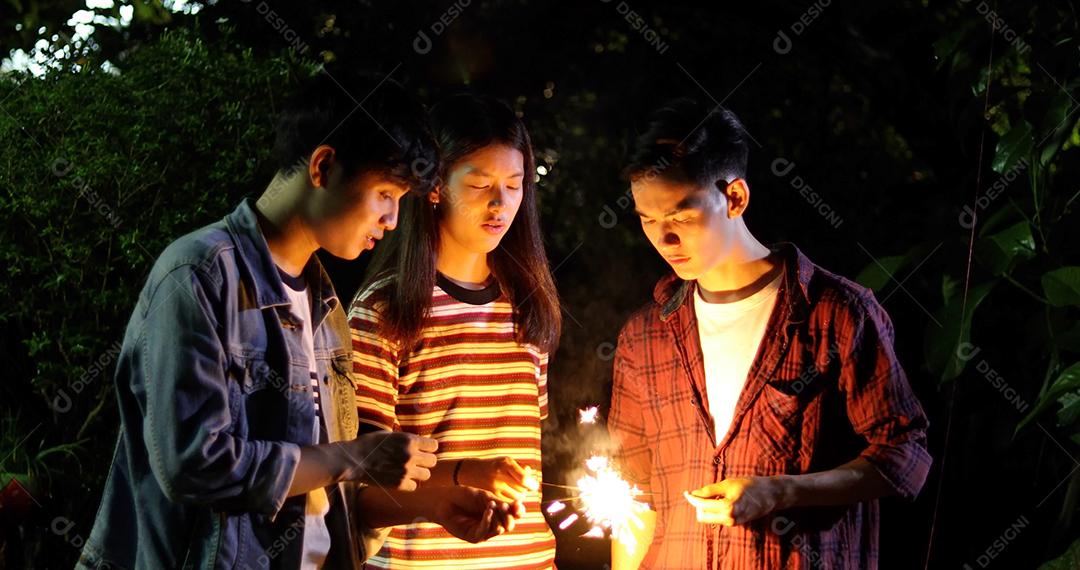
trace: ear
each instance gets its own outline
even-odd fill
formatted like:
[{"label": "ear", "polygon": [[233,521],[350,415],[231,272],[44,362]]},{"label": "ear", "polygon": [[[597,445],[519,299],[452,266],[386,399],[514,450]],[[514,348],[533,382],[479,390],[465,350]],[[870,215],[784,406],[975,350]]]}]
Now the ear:
[{"label": "ear", "polygon": [[[725,186],[722,191],[727,199],[727,217],[734,218],[741,216],[745,211],[748,206],[750,194],[749,186],[743,178],[736,178]],[[724,182],[718,182],[719,187]]]},{"label": "ear", "polygon": [[309,183],[314,187],[326,187],[329,182],[329,174],[331,167],[334,163],[335,155],[335,150],[331,147],[327,145],[319,145],[312,153],[308,162],[308,173]]},{"label": "ear", "polygon": [[441,186],[437,185],[428,193],[428,200],[433,204],[438,204],[440,201],[440,194]]}]

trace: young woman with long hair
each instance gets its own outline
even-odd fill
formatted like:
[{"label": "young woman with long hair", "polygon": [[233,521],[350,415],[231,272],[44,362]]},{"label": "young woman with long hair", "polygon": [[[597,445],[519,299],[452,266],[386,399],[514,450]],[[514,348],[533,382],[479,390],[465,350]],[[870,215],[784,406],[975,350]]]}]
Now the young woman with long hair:
[{"label": "young woman with long hair", "polygon": [[488,97],[458,94],[432,108],[432,128],[441,152],[439,183],[427,197],[403,202],[400,229],[379,247],[368,278],[350,307],[360,421],[374,428],[405,431],[439,440],[438,463],[422,486],[461,485],[488,490],[501,500],[516,503],[518,517],[512,529],[478,546],[456,539],[436,524],[422,522],[392,529],[381,551],[368,562],[372,568],[433,568],[441,562],[447,567],[518,568],[551,568],[554,562],[555,540],[540,509],[541,421],[547,416],[547,358],[557,345],[561,324],[560,305],[542,242],[536,199],[535,166],[529,135],[521,121],[507,105]]}]

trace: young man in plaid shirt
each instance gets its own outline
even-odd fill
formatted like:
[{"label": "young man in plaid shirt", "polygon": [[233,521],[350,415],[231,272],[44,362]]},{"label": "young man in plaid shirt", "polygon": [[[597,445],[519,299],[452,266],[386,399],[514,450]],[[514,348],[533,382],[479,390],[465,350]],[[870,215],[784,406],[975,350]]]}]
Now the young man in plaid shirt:
[{"label": "young man in plaid shirt", "polygon": [[657,283],[653,300],[632,316],[619,336],[609,428],[620,447],[618,459],[626,477],[649,493],[651,510],[634,540],[613,541],[613,568],[877,568],[880,497],[894,494],[913,499],[924,484],[932,460],[926,450],[927,420],[894,353],[892,322],[869,290],[813,264],[792,244],[763,245],[749,232],[743,218],[751,194],[745,178],[748,153],[746,134],[734,113],[679,99],[654,112],[647,130],[636,141],[627,174],[645,235],[675,271]]}]

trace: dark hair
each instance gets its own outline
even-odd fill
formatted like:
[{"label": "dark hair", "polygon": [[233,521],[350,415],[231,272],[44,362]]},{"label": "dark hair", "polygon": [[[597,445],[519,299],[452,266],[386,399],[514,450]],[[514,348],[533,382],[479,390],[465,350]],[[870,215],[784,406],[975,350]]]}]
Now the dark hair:
[{"label": "dark hair", "polygon": [[[543,244],[536,201],[535,166],[530,138],[524,124],[507,105],[491,97],[467,94],[450,96],[431,110],[432,129],[438,141],[441,159],[439,176],[443,182],[449,180],[449,172],[462,158],[492,144],[504,144],[520,151],[524,158],[523,196],[521,205],[512,224],[497,248],[488,254],[488,262],[502,292],[513,306],[518,342],[530,343],[550,352],[557,346],[561,327],[561,308]],[[419,341],[425,318],[430,310],[436,277],[436,259],[439,243],[439,219],[442,208],[435,209],[427,199],[419,196],[403,197],[399,230],[390,233],[378,246],[362,292],[382,277],[393,276],[396,282],[387,291],[382,334],[408,350]]]},{"label": "dark hair", "polygon": [[361,72],[334,72],[333,76],[327,70],[320,70],[303,84],[284,109],[277,124],[274,151],[275,166],[280,173],[288,174],[305,167],[311,152],[319,145],[325,144],[335,148],[335,160],[342,165],[346,176],[350,178],[364,172],[377,172],[395,179],[414,190],[424,192],[430,188],[434,178],[433,165],[437,163],[437,150],[427,122],[426,110],[399,84],[391,79]]},{"label": "dark hair", "polygon": [[632,142],[628,163],[623,172],[624,177],[632,181],[644,176],[658,176],[666,180],[712,187],[719,180],[729,182],[737,178],[745,178],[749,151],[746,130],[733,112],[720,106],[707,107],[692,99],[682,98],[670,101],[651,113],[645,128]]}]

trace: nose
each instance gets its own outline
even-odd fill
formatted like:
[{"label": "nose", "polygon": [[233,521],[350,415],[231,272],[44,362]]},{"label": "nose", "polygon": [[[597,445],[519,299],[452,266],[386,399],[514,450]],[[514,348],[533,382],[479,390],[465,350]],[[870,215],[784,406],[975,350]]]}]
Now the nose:
[{"label": "nose", "polygon": [[390,211],[382,216],[380,219],[380,225],[383,227],[384,231],[391,231],[395,229],[397,224],[399,209],[399,205],[397,201],[393,201]]},{"label": "nose", "polygon": [[508,198],[508,192],[504,183],[493,185],[493,191],[494,193],[488,205],[489,211],[498,212],[504,208]]},{"label": "nose", "polygon": [[674,232],[664,228],[661,233],[660,246],[663,247],[675,247],[681,244],[681,241],[678,235]]}]

